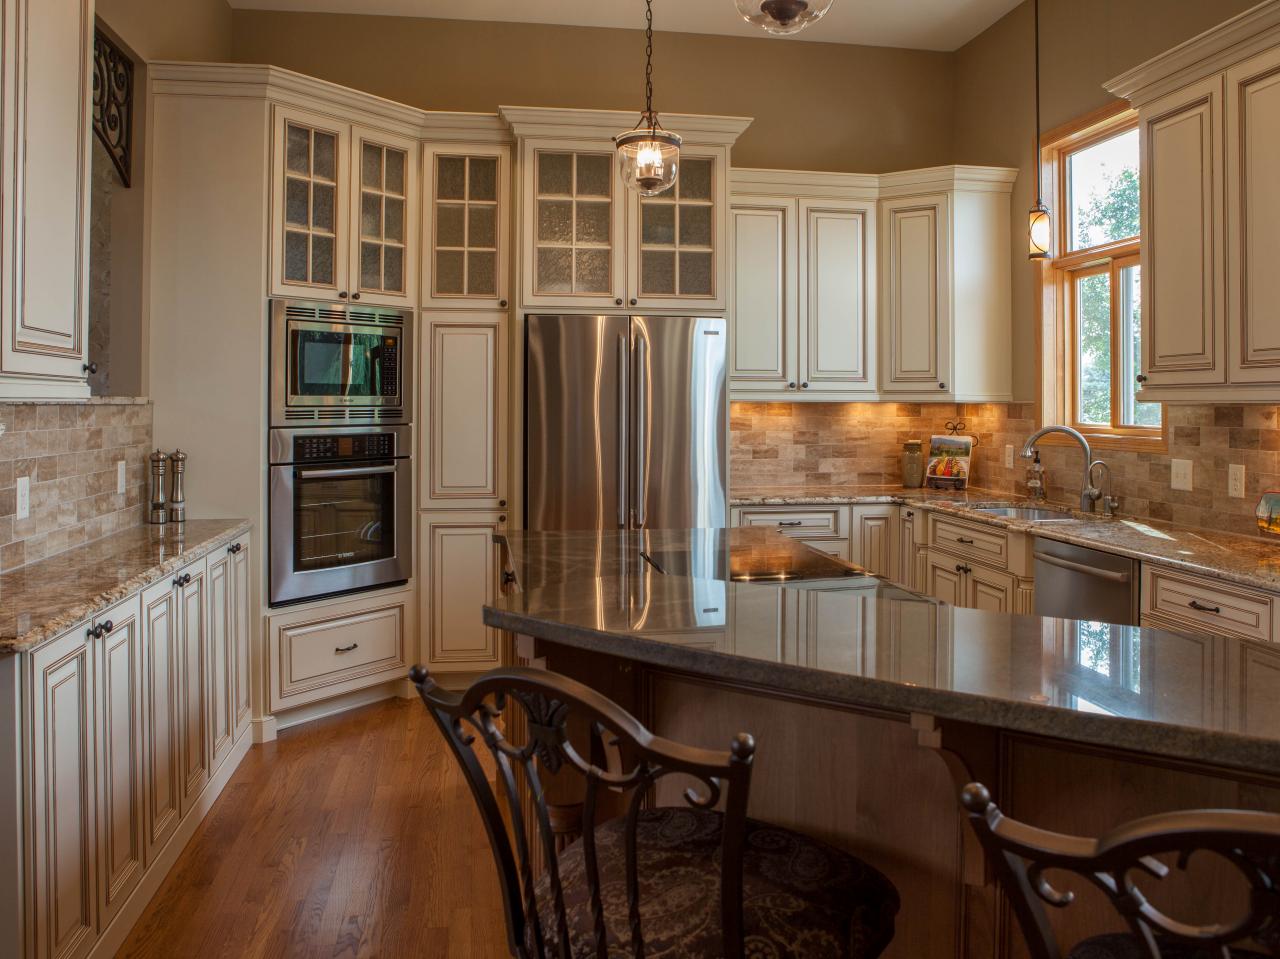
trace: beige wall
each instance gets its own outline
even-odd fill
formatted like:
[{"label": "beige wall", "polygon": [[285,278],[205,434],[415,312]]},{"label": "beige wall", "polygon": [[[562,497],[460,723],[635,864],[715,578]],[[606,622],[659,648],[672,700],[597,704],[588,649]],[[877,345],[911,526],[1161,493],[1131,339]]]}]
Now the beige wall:
[{"label": "beige wall", "polygon": [[97,0],[96,12],[140,57],[148,61],[169,59],[186,60],[223,61],[231,59],[232,37],[232,21],[231,10],[226,0]]},{"label": "beige wall", "polygon": [[[1035,396],[1037,382],[1031,263],[1026,260],[1026,213],[1034,201],[1033,6],[1028,0],[956,52],[954,162],[1016,166],[1023,170],[1015,185],[1012,201],[1014,342],[1014,392],[1017,399],[1031,401]],[[1256,0],[1041,0],[1042,127],[1049,130],[1111,101],[1102,83],[1256,4]]]},{"label": "beige wall", "polygon": [[[947,163],[952,155],[953,59],[951,54],[829,44],[662,33],[655,38],[656,105],[660,111],[751,116],[756,118],[733,152],[736,166],[879,172]],[[234,14],[234,57],[238,62],[272,63],[428,109],[494,112],[499,104],[637,110],[643,93],[643,38],[640,31],[365,16],[300,14],[238,10]]]}]

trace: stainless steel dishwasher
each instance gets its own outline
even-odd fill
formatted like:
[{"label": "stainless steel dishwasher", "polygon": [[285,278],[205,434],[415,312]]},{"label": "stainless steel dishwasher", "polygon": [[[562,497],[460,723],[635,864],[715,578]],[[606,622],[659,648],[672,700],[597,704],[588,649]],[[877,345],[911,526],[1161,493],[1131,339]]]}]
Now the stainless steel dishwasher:
[{"label": "stainless steel dishwasher", "polygon": [[1097,550],[1036,537],[1034,541],[1034,610],[1036,615],[1093,621],[1122,625],[1139,625],[1138,563],[1128,558]]}]

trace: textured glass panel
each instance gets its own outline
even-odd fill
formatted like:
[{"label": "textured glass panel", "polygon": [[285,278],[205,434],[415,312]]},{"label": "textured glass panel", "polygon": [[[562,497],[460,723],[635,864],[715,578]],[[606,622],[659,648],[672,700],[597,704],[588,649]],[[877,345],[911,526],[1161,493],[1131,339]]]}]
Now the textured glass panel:
[{"label": "textured glass panel", "polygon": [[679,245],[684,246],[710,246],[712,234],[711,207],[682,204],[679,208]]},{"label": "textured glass panel", "polygon": [[381,244],[362,241],[360,255],[360,288],[365,289],[372,289],[376,290],[381,288],[382,269]]},{"label": "textured glass panel", "polygon": [[573,205],[571,201],[538,200],[537,240],[546,242],[569,243],[572,239],[572,217]]},{"label": "textured glass panel", "polygon": [[312,184],[312,199],[311,226],[316,230],[331,233],[335,232],[335,187],[331,185],[317,182]]},{"label": "textured glass panel", "polygon": [[382,198],[380,194],[367,192],[363,192],[361,196],[361,235],[366,237],[381,238],[382,234]]},{"label": "textured glass panel", "polygon": [[441,247],[464,247],[464,224],[465,206],[458,204],[449,204],[439,203],[437,207],[435,244]]},{"label": "textured glass panel", "polygon": [[475,200],[496,200],[497,158],[490,158],[479,157],[470,159],[469,198]]},{"label": "textured glass panel", "polygon": [[496,247],[496,207],[489,205],[471,205],[468,209],[469,224],[467,246],[475,248],[487,248]]},{"label": "textured glass panel", "polygon": [[441,156],[437,158],[437,199],[465,199],[465,194],[466,161],[463,157]]},{"label": "textured glass panel", "polygon": [[539,195],[570,195],[572,191],[572,177],[573,155],[569,154],[540,152],[537,156],[537,186]]},{"label": "textured glass panel", "polygon": [[613,162],[612,157],[608,155],[580,154],[577,158],[576,194],[580,196],[591,196],[606,197],[610,196],[610,180]]},{"label": "textured glass panel", "polygon": [[468,293],[474,295],[496,295],[496,252],[472,252],[467,253],[468,275]]},{"label": "textured glass panel", "polygon": [[286,280],[293,281],[306,282],[308,278],[308,234],[291,231],[286,231],[285,236],[284,275]]},{"label": "textured glass panel", "polygon": [[580,249],[575,252],[576,262],[576,273],[575,292],[586,293],[610,293],[610,254],[609,250],[589,249]]},{"label": "textured glass panel", "polygon": [[402,151],[394,149],[385,149],[385,179],[384,188],[386,192],[401,196],[405,196],[405,180],[406,154]]},{"label": "textured glass panel", "polygon": [[671,245],[675,243],[675,206],[671,204],[645,203],[642,207],[642,244]]},{"label": "textured glass panel", "polygon": [[404,243],[405,205],[403,200],[388,196],[384,201],[384,235],[386,239]]},{"label": "textured glass panel", "polygon": [[539,247],[536,252],[536,293],[572,293],[572,251],[564,248],[549,248]]},{"label": "textured glass panel", "polygon": [[286,167],[288,171],[306,175],[310,175],[310,131],[305,128],[288,124],[286,135]]},{"label": "textured glass panel", "polygon": [[309,194],[308,181],[290,178],[286,182],[286,202],[285,217],[286,223],[305,227],[309,225]]},{"label": "textured glass panel", "polygon": [[582,243],[608,244],[610,237],[610,216],[611,204],[595,202],[576,202],[576,241]]},{"label": "textured glass panel", "polygon": [[675,293],[675,252],[644,250],[641,255],[641,292],[647,295],[670,295]]},{"label": "textured glass panel", "polygon": [[435,259],[436,266],[435,275],[435,289],[438,294],[449,295],[460,295],[464,293],[464,254],[460,251],[437,251]]},{"label": "textured glass panel", "polygon": [[336,180],[336,139],[334,135],[317,131],[314,135],[314,155],[313,176],[332,181]]},{"label": "textured glass panel", "polygon": [[680,295],[710,296],[713,292],[712,269],[712,254],[708,252],[695,252],[681,251],[679,255],[680,271]]},{"label": "textured glass panel", "polygon": [[392,292],[404,292],[404,251],[402,247],[388,245],[383,248],[384,264],[383,262],[384,274],[383,289]]},{"label": "textured glass panel", "polygon": [[712,160],[703,158],[682,158],[679,165],[678,176],[678,189],[680,197],[688,199],[710,200],[712,196]]},{"label": "textured glass panel", "polygon": [[335,271],[334,242],[332,237],[315,234],[311,239],[311,282],[318,284],[333,284]]},{"label": "textured glass panel", "polygon": [[367,188],[378,190],[382,189],[382,160],[383,150],[379,147],[369,143],[362,143],[361,173],[361,186]]}]

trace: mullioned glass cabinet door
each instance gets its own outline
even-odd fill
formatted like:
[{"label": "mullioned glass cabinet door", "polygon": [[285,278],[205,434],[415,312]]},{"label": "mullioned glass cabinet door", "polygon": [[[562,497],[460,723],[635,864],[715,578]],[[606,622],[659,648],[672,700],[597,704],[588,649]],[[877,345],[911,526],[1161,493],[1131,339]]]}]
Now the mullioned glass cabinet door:
[{"label": "mullioned glass cabinet door", "polygon": [[505,146],[454,144],[426,148],[423,161],[425,246],[423,266],[424,304],[455,309],[506,309],[509,293],[510,150]]}]

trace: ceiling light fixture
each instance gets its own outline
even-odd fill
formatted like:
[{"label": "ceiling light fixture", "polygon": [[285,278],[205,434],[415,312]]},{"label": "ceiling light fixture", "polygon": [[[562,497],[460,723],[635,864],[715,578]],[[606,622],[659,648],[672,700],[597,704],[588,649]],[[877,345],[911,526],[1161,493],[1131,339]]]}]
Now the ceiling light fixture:
[{"label": "ceiling light fixture", "polygon": [[740,14],[746,21],[763,29],[772,35],[788,35],[797,33],[826,14],[835,0],[734,0]]},{"label": "ceiling light fixture", "polygon": [[1028,255],[1030,260],[1049,258],[1052,244],[1052,225],[1050,212],[1043,200],[1042,191],[1041,125],[1040,110],[1040,55],[1039,0],[1035,0],[1034,7],[1035,40],[1034,44],[1035,58],[1035,97],[1036,137],[1035,144],[1037,201],[1029,212]]},{"label": "ceiling light fixture", "polygon": [[644,196],[654,196],[671,188],[677,180],[681,141],[681,136],[663,129],[653,108],[652,56],[653,52],[652,0],[646,0],[646,31],[645,108],[636,127],[614,138],[619,160],[620,173],[626,186]]}]

